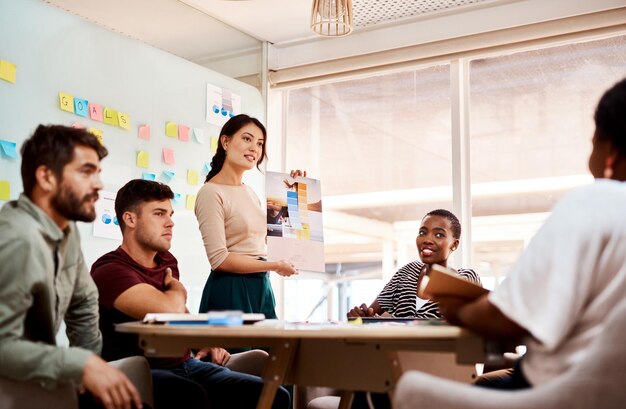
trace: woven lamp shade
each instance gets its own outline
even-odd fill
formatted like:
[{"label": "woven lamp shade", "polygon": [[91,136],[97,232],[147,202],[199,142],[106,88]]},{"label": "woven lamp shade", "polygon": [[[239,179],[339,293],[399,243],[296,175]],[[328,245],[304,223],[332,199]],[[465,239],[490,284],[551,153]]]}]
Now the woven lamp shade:
[{"label": "woven lamp shade", "polygon": [[313,0],[311,16],[311,27],[312,31],[321,36],[334,37],[344,36],[349,34],[353,31],[352,8],[352,4],[351,0]]}]

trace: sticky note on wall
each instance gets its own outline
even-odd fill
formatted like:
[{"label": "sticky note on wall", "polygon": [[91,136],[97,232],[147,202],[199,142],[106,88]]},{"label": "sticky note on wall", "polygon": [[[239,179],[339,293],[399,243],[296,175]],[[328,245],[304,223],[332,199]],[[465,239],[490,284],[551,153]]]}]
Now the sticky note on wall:
[{"label": "sticky note on wall", "polygon": [[194,136],[197,142],[201,144],[205,144],[204,130],[199,128],[193,128],[193,130]]},{"label": "sticky note on wall", "polygon": [[93,103],[89,103],[89,114],[91,119],[97,121],[102,122],[103,120],[103,108],[101,105]]},{"label": "sticky note on wall", "polygon": [[13,83],[17,82],[16,81],[16,65],[4,60],[0,60],[0,79]]},{"label": "sticky note on wall", "polygon": [[154,173],[147,172],[143,172],[142,175],[142,179],[144,180],[155,181],[157,175]]},{"label": "sticky note on wall", "polygon": [[6,140],[0,140],[0,149],[3,155],[10,158],[17,158],[17,155],[16,142],[14,142]]},{"label": "sticky note on wall", "polygon": [[105,133],[101,130],[96,128],[89,128],[88,132],[92,133],[98,140],[100,143],[100,144],[104,146],[105,145],[104,142],[103,133]]},{"label": "sticky note on wall", "polygon": [[163,148],[163,163],[171,165],[175,164],[174,152],[172,149],[168,148]]},{"label": "sticky note on wall", "polygon": [[166,128],[165,130],[166,136],[176,138],[178,137],[178,125],[174,122],[167,122],[166,124]]},{"label": "sticky note on wall", "polygon": [[75,114],[84,117],[88,117],[89,113],[89,111],[88,100],[78,98],[74,98],[74,110]]},{"label": "sticky note on wall", "polygon": [[119,127],[127,130],[130,129],[130,120],[129,115],[118,111],[117,114]]},{"label": "sticky note on wall", "polygon": [[147,151],[140,151],[137,153],[136,164],[137,166],[143,168],[148,168],[149,164],[149,155]]},{"label": "sticky note on wall", "polygon": [[190,128],[184,125],[179,125],[178,128],[178,136],[179,140],[186,142],[189,141],[189,134]]},{"label": "sticky note on wall", "polygon": [[117,126],[118,124],[118,120],[117,111],[109,107],[105,107],[103,113],[103,122],[106,124]]},{"label": "sticky note on wall", "polygon": [[60,109],[69,112],[74,113],[74,99],[73,95],[62,92],[59,92],[59,99]]},{"label": "sticky note on wall", "polygon": [[215,153],[217,150],[218,142],[218,138],[216,137],[211,137],[210,149],[212,153]]},{"label": "sticky note on wall", "polygon": [[150,140],[150,125],[143,125],[139,127],[138,133],[138,137],[145,140]]},{"label": "sticky note on wall", "polygon": [[5,180],[0,180],[0,200],[2,200],[6,201],[10,200],[10,182]]},{"label": "sticky note on wall", "polygon": [[195,203],[196,197],[197,196],[188,194],[186,198],[186,209],[188,209],[193,210],[195,207]]},{"label": "sticky note on wall", "polygon": [[198,184],[198,172],[195,170],[189,169],[187,175],[187,183],[194,186]]}]

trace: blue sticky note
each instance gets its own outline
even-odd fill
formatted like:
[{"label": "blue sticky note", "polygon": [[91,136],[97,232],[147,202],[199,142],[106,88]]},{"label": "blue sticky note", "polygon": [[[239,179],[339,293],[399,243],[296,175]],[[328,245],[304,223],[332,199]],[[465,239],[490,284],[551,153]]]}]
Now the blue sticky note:
[{"label": "blue sticky note", "polygon": [[175,193],[174,191],[174,196],[172,200],[174,204],[180,204],[181,202],[181,194],[179,193]]},{"label": "blue sticky note", "polygon": [[9,141],[5,140],[0,140],[0,145],[1,149],[7,157],[13,158],[17,158],[16,142]]},{"label": "blue sticky note", "polygon": [[74,113],[77,115],[84,117],[88,117],[89,115],[88,100],[76,98],[75,96],[74,101]]},{"label": "blue sticky note", "polygon": [[162,172],[162,177],[167,181],[169,181],[175,177],[175,173],[174,171],[170,171],[166,170]]},{"label": "blue sticky note", "polygon": [[142,179],[145,180],[155,181],[156,179],[156,174],[154,173],[147,172],[143,172],[142,175]]},{"label": "blue sticky note", "polygon": [[211,168],[211,164],[209,162],[205,162],[203,168],[203,173],[208,174],[210,172]]}]

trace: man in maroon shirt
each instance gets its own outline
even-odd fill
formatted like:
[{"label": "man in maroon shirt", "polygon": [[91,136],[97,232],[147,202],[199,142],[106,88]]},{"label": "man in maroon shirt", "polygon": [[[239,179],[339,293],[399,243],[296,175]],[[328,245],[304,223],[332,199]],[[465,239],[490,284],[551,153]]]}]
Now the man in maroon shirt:
[{"label": "man in maroon shirt", "polygon": [[[173,228],[171,200],[174,194],[168,186],[157,182],[142,180],[132,180],[118,191],[115,204],[116,214],[123,236],[123,242],[119,248],[104,255],[93,264],[91,274],[99,289],[100,326],[103,336],[103,356],[107,361],[143,353],[138,347],[136,335],[115,332],[114,324],[142,319],[146,313],[186,313],[186,290],[179,280],[179,273],[176,259],[170,252]],[[210,348],[193,357],[188,350],[181,358],[167,359],[149,359],[153,376],[156,408],[182,407],[191,408],[255,408],[264,382],[258,377],[229,370],[223,366],[228,359],[228,352],[220,348]],[[290,403],[289,393],[282,387],[275,397],[274,408],[288,408]],[[213,362],[199,360],[209,352]]]}]

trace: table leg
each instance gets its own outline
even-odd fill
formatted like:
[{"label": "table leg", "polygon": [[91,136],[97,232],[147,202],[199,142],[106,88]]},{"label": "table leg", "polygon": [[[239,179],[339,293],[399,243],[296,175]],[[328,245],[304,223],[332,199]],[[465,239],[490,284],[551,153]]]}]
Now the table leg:
[{"label": "table leg", "polygon": [[341,397],[339,407],[338,409],[350,409],[352,405],[354,396],[354,392],[352,391],[345,391],[341,392]]},{"label": "table leg", "polygon": [[288,371],[289,370],[298,347],[299,341],[296,339],[285,339],[277,342],[271,347],[270,354],[270,358],[263,374],[264,386],[259,401],[257,405],[257,409],[267,409],[271,408],[277,391],[279,386],[283,383]]}]

